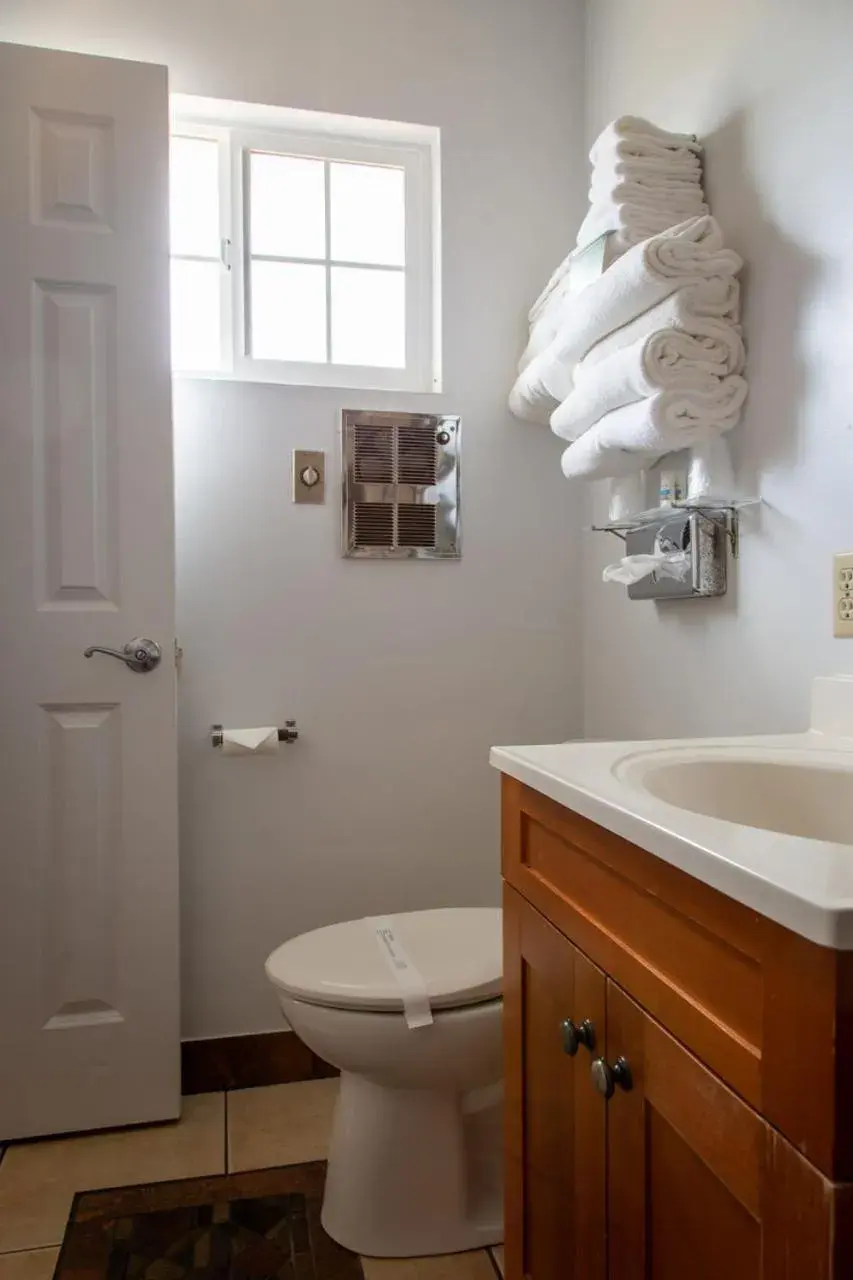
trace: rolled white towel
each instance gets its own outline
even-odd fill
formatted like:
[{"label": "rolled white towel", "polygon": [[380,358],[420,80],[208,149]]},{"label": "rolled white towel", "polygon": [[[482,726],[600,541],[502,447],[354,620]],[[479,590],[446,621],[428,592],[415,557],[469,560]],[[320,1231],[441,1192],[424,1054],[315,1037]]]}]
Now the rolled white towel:
[{"label": "rolled white towel", "polygon": [[714,276],[732,276],[740,270],[743,260],[733,251],[723,248],[722,234],[716,221],[708,215],[691,219],[632,248],[578,294],[565,294],[549,308],[534,330],[509,402],[513,412],[532,421],[543,421],[571,391],[573,366],[598,342],[680,288]]},{"label": "rolled white towel", "polygon": [[[559,264],[529,310],[528,321],[532,331],[550,311],[552,307],[559,305],[563,297],[568,293],[571,265],[577,251],[577,244],[572,249]],[[654,234],[667,230],[672,225],[668,217],[656,219],[658,224],[645,236],[638,226],[628,237],[625,232],[614,233],[611,238],[612,248],[619,252],[623,252],[633,244]],[[707,211],[706,207],[700,204],[696,217]]]},{"label": "rolled white towel", "polygon": [[578,294],[569,293],[565,282],[557,288],[534,327],[528,347],[519,365],[523,369],[535,356],[545,350],[564,327],[589,329],[594,335],[585,349],[678,289],[704,279],[735,276],[742,267],[742,259],[733,251],[724,249],[721,230],[713,217],[705,214],[673,226],[635,246],[612,264],[603,274]]},{"label": "rolled white towel", "polygon": [[[691,191],[697,186],[701,192],[701,165],[697,157],[689,156],[689,168],[673,167],[669,162],[655,159],[639,159],[634,163],[621,161],[607,168],[594,172],[589,194],[591,205],[607,196],[643,202],[644,195],[654,201],[670,190],[681,194],[686,186]],[[543,289],[531,307],[528,316],[529,324],[534,325],[551,300],[556,290],[567,278],[575,248],[573,248],[557,266]],[[690,211],[697,216],[706,210],[701,209]]]},{"label": "rolled white towel", "polygon": [[633,156],[684,156],[701,153],[703,147],[693,135],[669,132],[640,117],[622,116],[608,124],[595,141],[589,153],[590,159],[595,166],[616,159],[626,159]]},{"label": "rolled white towel", "polygon": [[748,389],[745,378],[735,375],[722,381],[717,392],[664,391],[648,399],[627,405],[608,414],[564,451],[561,462],[563,473],[569,478],[591,479],[625,475],[649,465],[649,461],[679,449],[691,447],[730,430],[737,425]]},{"label": "rolled white towel", "polygon": [[609,358],[588,365],[584,360],[575,369],[573,390],[551,415],[550,424],[555,434],[567,440],[575,440],[611,411],[668,390],[715,392],[721,381],[733,372],[732,365],[743,368],[743,343],[739,333],[732,327],[728,341],[698,338],[675,328],[663,329],[613,353]]},{"label": "rolled white towel", "polygon": [[583,362],[586,369],[662,329],[679,329],[697,338],[706,338],[711,344],[722,344],[729,349],[727,373],[742,373],[744,353],[739,324],[740,316],[740,285],[735,277],[720,277],[701,281],[677,290],[659,303],[596,343],[585,355]]}]

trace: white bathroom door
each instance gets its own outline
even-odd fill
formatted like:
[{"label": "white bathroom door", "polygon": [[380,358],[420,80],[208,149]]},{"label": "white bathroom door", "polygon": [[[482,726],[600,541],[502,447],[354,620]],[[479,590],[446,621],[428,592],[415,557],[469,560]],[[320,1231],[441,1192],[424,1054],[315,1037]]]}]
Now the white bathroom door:
[{"label": "white bathroom door", "polygon": [[[180,1107],[176,723],[174,643],[173,500],[168,272],[168,102],[166,68],[0,44],[0,1139],[175,1118]],[[160,665],[143,675],[110,655],[83,656],[91,644],[119,649],[133,637],[149,638],[163,647]]]}]

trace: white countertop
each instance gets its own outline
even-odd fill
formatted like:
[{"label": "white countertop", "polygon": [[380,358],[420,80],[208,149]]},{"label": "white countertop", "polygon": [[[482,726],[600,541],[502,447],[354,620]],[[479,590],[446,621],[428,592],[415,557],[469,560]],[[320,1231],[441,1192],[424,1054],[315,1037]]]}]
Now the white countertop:
[{"label": "white countertop", "polygon": [[573,742],[551,745],[492,748],[490,762],[496,768],[714,888],[814,942],[843,950],[853,950],[853,831],[850,844],[803,838],[707,816],[663,801],[630,780],[634,762],[653,752],[676,751],[681,761],[730,755],[738,761],[765,761],[783,757],[786,764],[816,765],[849,771],[853,791],[853,678],[820,678],[814,681],[811,730],[802,734],[648,742]]}]

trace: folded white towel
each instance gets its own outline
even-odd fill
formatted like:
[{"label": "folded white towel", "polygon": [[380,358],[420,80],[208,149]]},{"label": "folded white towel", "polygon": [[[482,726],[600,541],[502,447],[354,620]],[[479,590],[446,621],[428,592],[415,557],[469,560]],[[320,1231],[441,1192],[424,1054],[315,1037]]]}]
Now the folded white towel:
[{"label": "folded white towel", "polygon": [[[565,324],[581,325],[586,314],[591,317],[587,327],[596,333],[586,348],[683,286],[712,277],[732,277],[742,268],[742,259],[733,251],[724,249],[721,230],[713,217],[706,214],[667,229],[632,249],[614,262],[603,274],[578,294],[569,293],[567,278],[556,288],[533,328],[519,367],[523,370],[535,356],[546,350]],[[610,322],[611,311],[616,313],[615,321]]]},{"label": "folded white towel", "polygon": [[714,392],[722,379],[733,373],[732,365],[743,368],[743,344],[740,335],[732,328],[730,342],[696,338],[678,329],[668,328],[660,330],[589,365],[584,359],[574,371],[574,389],[550,417],[550,425],[555,434],[567,440],[575,440],[609,412],[666,390]]},{"label": "folded white towel", "polygon": [[517,416],[533,421],[547,421],[554,409],[571,391],[573,367],[596,343],[683,286],[714,276],[732,276],[740,270],[743,262],[735,252],[724,249],[720,227],[708,214],[683,223],[630,249],[578,295],[563,294],[552,302],[535,327],[522,362],[522,371],[510,395],[510,407]]},{"label": "folded white towel", "polygon": [[597,138],[590,151],[590,160],[596,165],[617,159],[635,156],[685,156],[702,152],[702,147],[693,135],[674,133],[661,129],[645,119],[628,116],[623,116],[611,122]]},{"label": "folded white towel", "polygon": [[600,216],[607,207],[613,205],[631,210],[635,208],[657,213],[668,211],[685,204],[695,205],[704,203],[704,193],[700,183],[674,180],[670,180],[655,186],[631,181],[624,181],[609,187],[591,188],[589,193],[590,211],[594,211]]},{"label": "folded white towel", "polygon": [[736,426],[748,391],[746,380],[736,375],[721,381],[719,389],[714,392],[663,391],[651,398],[627,405],[608,414],[564,451],[561,464],[564,475],[570,478],[594,478],[625,475],[649,465],[649,460],[659,458],[667,453],[699,444]]},{"label": "folded white towel", "polygon": [[691,210],[705,203],[701,184],[673,184],[655,189],[632,183],[620,183],[618,188],[598,193],[590,199],[589,215],[594,219],[600,219],[606,216],[609,210],[614,209],[620,214],[620,226],[625,225],[644,214],[670,214],[683,208],[688,209],[684,217],[675,219],[670,225],[674,225],[690,216],[695,216]]},{"label": "folded white towel", "polygon": [[702,192],[703,188],[700,169],[663,168],[659,170],[631,169],[622,164],[620,173],[616,173],[613,168],[593,171],[588,193],[591,204],[604,198],[625,199],[642,196],[656,198],[667,192],[684,193]]},{"label": "folded white towel", "polygon": [[670,152],[665,155],[632,155],[622,156],[614,152],[594,164],[591,174],[591,185],[597,188],[612,187],[624,181],[639,182],[653,184],[659,181],[674,178],[702,183],[703,164],[700,156],[689,152],[679,155]]},{"label": "folded white towel", "polygon": [[583,363],[586,369],[664,328],[681,330],[697,338],[706,338],[712,344],[721,344],[728,349],[728,373],[742,373],[743,343],[740,331],[740,285],[735,277],[720,277],[700,281],[692,285],[679,289],[664,300],[596,343],[585,356]]},{"label": "folded white towel", "polygon": [[702,151],[702,144],[690,133],[671,133],[639,115],[621,115],[604,127],[593,144],[588,156],[593,164],[598,164],[604,157],[612,154],[613,148],[621,146],[632,146],[654,148],[664,151]]},{"label": "folded white towel", "polygon": [[577,234],[577,246],[583,248],[601,235],[611,232],[617,233],[619,250],[628,248],[690,218],[708,214],[708,206],[704,201],[701,189],[697,187],[695,194],[684,197],[670,197],[659,204],[604,201],[591,206]]}]

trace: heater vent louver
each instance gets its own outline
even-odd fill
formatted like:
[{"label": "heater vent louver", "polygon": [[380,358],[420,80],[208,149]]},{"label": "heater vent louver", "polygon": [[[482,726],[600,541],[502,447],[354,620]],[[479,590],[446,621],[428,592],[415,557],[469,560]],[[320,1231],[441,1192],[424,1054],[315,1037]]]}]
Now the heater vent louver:
[{"label": "heater vent louver", "polygon": [[459,417],[344,410],[342,424],[343,502],[343,548],[345,556],[361,558],[458,558],[460,554],[459,526],[460,426]]}]

